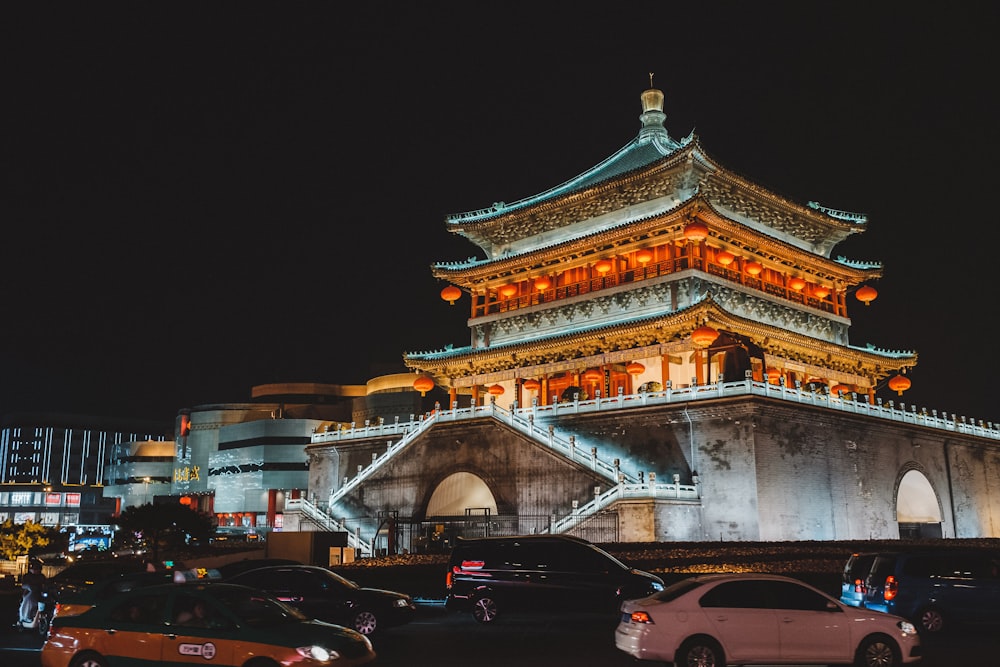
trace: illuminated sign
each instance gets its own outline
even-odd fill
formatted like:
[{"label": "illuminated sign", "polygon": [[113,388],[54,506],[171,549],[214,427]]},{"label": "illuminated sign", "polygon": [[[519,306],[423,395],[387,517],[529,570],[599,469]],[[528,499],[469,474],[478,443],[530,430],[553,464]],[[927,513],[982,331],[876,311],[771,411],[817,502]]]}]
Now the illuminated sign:
[{"label": "illuminated sign", "polygon": [[72,493],[65,493],[65,501],[67,505],[72,506],[80,506],[81,502],[81,494],[77,492]]},{"label": "illuminated sign", "polygon": [[45,505],[60,505],[62,501],[62,494],[60,493],[51,492],[45,494]]},{"label": "illuminated sign", "polygon": [[186,466],[182,468],[175,468],[173,472],[173,478],[175,482],[179,482],[200,481],[200,466]]}]

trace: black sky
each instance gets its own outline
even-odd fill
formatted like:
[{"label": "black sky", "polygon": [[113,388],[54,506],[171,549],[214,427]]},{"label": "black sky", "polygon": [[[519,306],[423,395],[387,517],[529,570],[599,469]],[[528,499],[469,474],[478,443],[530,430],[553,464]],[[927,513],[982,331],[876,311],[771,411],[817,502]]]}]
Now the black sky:
[{"label": "black sky", "polygon": [[669,3],[533,3],[484,6],[474,3],[372,3],[362,10],[339,3],[69,3],[0,10],[3,129],[0,150],[3,321],[0,330],[0,413],[49,410],[169,420],[184,406],[247,400],[252,385],[280,381],[356,383],[401,362],[402,352],[467,344],[466,308],[443,303],[429,264],[481,255],[477,247],[445,231],[444,215],[527,197],[567,180],[612,154],[639,132],[640,96],[651,70],[666,96],[667,129],[677,138],[694,130],[717,161],[785,197],[868,214],[869,230],[842,244],[834,253],[885,264],[876,302],[852,307],[851,343],[919,353],[905,402],[986,420],[1000,419],[991,384],[1000,367],[989,337],[995,315],[997,94],[993,69],[996,10],[843,3],[700,3],[686,10]]}]

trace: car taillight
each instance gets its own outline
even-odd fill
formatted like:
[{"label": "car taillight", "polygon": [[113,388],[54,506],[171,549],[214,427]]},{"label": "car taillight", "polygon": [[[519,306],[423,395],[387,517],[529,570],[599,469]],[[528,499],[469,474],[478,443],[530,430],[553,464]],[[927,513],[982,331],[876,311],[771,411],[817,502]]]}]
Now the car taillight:
[{"label": "car taillight", "polygon": [[446,572],[446,589],[450,589],[452,586],[453,580],[453,576],[451,571]]},{"label": "car taillight", "polygon": [[860,578],[855,579],[854,586],[854,591],[857,593],[865,593],[865,588],[863,582]]},{"label": "car taillight", "polygon": [[898,589],[898,583],[893,575],[889,575],[886,579],[884,586],[884,591],[883,595],[885,600],[888,601],[892,600],[896,596]]},{"label": "car taillight", "polygon": [[630,614],[629,620],[633,623],[648,624],[653,624],[653,620],[647,612],[643,611],[635,611]]}]

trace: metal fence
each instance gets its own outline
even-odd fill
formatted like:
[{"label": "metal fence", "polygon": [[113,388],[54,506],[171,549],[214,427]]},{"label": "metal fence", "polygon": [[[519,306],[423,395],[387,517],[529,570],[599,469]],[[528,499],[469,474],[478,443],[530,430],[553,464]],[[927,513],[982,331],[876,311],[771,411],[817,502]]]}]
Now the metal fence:
[{"label": "metal fence", "polygon": [[[502,515],[469,513],[465,515],[435,518],[431,520],[420,520],[407,517],[383,516],[345,520],[345,526],[350,530],[360,529],[361,534],[375,534],[372,553],[377,556],[392,554],[415,553],[448,553],[458,538],[473,538],[550,533],[556,518],[550,515]],[[611,543],[619,541],[619,517],[616,511],[600,511],[588,517],[568,533],[596,543]]]}]

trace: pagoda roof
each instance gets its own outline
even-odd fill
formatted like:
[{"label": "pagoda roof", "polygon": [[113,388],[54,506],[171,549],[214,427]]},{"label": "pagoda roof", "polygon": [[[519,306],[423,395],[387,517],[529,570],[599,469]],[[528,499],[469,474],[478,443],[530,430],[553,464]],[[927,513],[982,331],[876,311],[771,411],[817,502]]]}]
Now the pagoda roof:
[{"label": "pagoda roof", "polygon": [[866,216],[821,206],[814,201],[803,205],[784,198],[723,167],[706,153],[693,132],[679,142],[671,137],[663,124],[662,93],[656,89],[643,92],[642,127],[637,137],[602,162],[554,188],[509,204],[500,201],[487,208],[445,216],[448,230],[464,236],[484,250],[488,261],[550,246],[603,229],[659,214],[700,196],[713,201],[718,208],[730,211],[735,220],[827,258],[834,245],[850,235],[863,230],[867,222]]},{"label": "pagoda roof", "polygon": [[668,314],[638,317],[610,324],[593,326],[583,325],[548,335],[542,335],[530,340],[481,348],[447,346],[441,350],[403,353],[404,362],[408,367],[445,376],[447,368],[463,368],[462,375],[477,373],[476,366],[493,371],[516,369],[530,356],[543,356],[570,349],[578,353],[588,347],[587,340],[616,351],[628,347],[623,341],[634,340],[653,333],[658,342],[667,342],[686,335],[706,321],[748,336],[764,351],[777,356],[805,358],[816,364],[843,371],[848,368],[861,375],[886,375],[891,371],[916,365],[917,356],[914,351],[888,350],[869,344],[860,346],[832,343],[739,316],[727,311],[708,294],[692,305]]},{"label": "pagoda roof", "polygon": [[[649,239],[653,230],[673,225],[680,231],[694,210],[699,208],[722,219],[727,216],[710,201],[700,196],[657,214],[593,228],[582,236],[553,241],[549,246],[529,248],[491,259],[471,257],[466,260],[436,263],[431,266],[433,275],[472,290],[478,281],[504,277],[521,277],[525,270],[537,267],[550,266],[554,257],[559,257],[568,262],[595,254],[593,247],[612,248],[621,246],[627,251],[637,235]],[[775,254],[787,258],[800,257],[799,261],[818,267],[811,272],[828,274],[831,279],[843,280],[851,284],[882,277],[882,263],[870,261],[851,260],[841,256],[829,258],[806,251],[789,243],[786,239],[768,235],[764,243],[753,239],[754,231],[748,231],[745,242],[732,237],[727,239],[731,244],[752,246],[761,254]],[[785,263],[795,260],[786,259]]]}]

